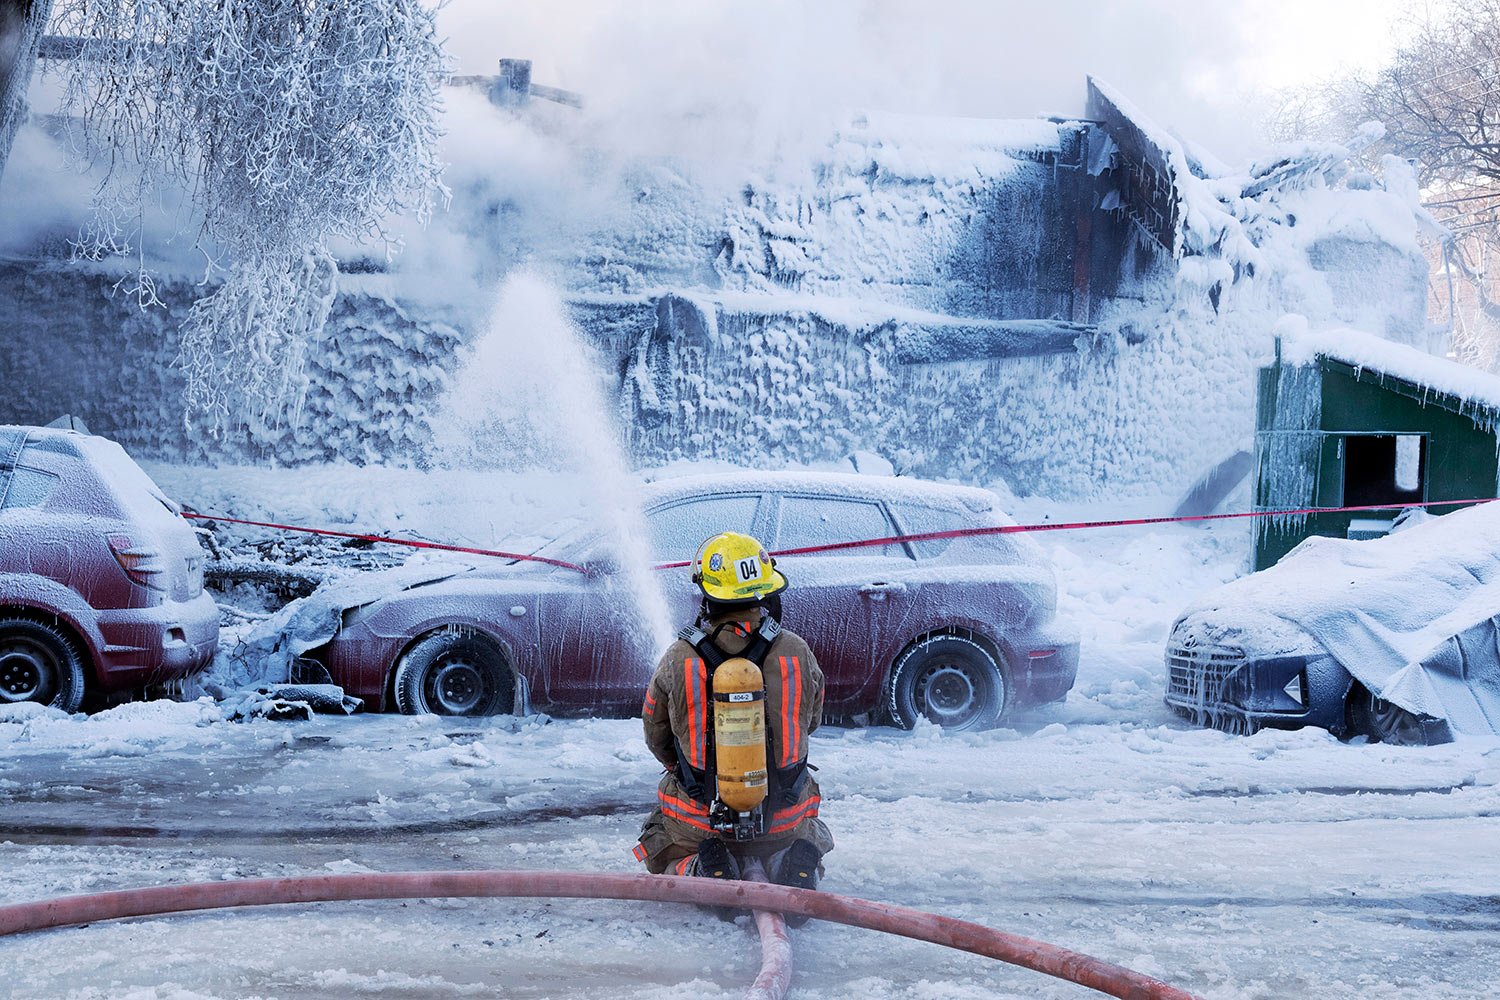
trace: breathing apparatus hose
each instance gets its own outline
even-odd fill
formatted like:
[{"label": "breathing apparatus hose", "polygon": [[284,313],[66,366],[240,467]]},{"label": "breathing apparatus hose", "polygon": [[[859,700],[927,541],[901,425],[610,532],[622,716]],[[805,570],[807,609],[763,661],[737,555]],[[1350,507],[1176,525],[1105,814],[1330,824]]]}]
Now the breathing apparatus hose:
[{"label": "breathing apparatus hose", "polygon": [[981,955],[1063,979],[1124,1000],[1195,1000],[1189,993],[1136,972],[1064,948],[960,920],[868,900],[763,883],[654,875],[531,871],[442,871],[397,873],[363,873],[181,884],[90,894],[0,906],[0,936],[104,920],[229,907],[356,900],[466,897],[585,898],[684,903],[795,914],[890,933]]}]

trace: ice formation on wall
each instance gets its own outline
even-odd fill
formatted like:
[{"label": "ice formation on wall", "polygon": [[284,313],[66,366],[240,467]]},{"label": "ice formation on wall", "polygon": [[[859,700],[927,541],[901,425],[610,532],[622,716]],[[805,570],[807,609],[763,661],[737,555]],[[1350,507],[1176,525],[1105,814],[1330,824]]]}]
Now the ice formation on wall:
[{"label": "ice formation on wall", "polygon": [[[338,321],[316,350],[314,390],[293,428],[246,426],[217,448],[238,458],[427,462],[431,408],[451,377],[457,346],[473,341],[484,319],[475,294],[523,261],[560,286],[611,377],[629,448],[642,464],[683,457],[763,464],[837,458],[859,450],[884,454],[901,472],[1012,483],[1018,491],[1080,497],[1172,490],[1252,435],[1256,370],[1283,315],[1302,315],[1314,326],[1353,325],[1405,343],[1423,343],[1426,277],[1411,179],[1389,164],[1383,180],[1351,168],[1349,147],[1298,145],[1234,171],[1159,128],[1101,82],[1091,81],[1090,121],[993,121],[857,116],[808,157],[744,166],[615,158],[589,146],[588,132],[485,108],[469,115],[451,175],[455,208],[388,274],[372,275],[337,306]],[[71,350],[90,355],[122,325],[153,330],[127,338],[144,362],[108,377],[79,372],[9,402],[0,418],[36,421],[70,410],[150,454],[186,454],[171,374],[158,374],[171,317],[129,318],[101,298],[100,278],[35,277],[0,269],[0,283],[56,282],[46,302],[33,295],[18,322],[43,324]],[[531,159],[474,154],[489,130],[531,138]],[[0,362],[8,376],[41,362],[10,351]],[[145,379],[138,392],[120,393],[119,383]]]}]

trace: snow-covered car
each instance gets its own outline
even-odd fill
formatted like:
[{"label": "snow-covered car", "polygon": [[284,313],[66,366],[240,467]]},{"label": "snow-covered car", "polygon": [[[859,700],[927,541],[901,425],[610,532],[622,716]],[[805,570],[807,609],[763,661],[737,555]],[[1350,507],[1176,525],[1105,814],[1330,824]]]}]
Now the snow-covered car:
[{"label": "snow-covered car", "polygon": [[1318,726],[1338,735],[1364,735],[1378,741],[1423,744],[1447,741],[1453,732],[1500,733],[1500,504],[1485,504],[1420,522],[1381,538],[1359,541],[1312,536],[1272,567],[1223,586],[1180,617],[1171,631],[1166,652],[1167,704],[1194,722],[1232,731]]},{"label": "snow-covered car", "polygon": [[214,600],[203,590],[203,554],[196,535],[175,506],[117,444],[104,438],[53,428],[0,426],[0,703],[34,701],[75,712],[89,691],[101,695],[163,683],[199,671],[215,656],[220,619]]},{"label": "snow-covered car", "polygon": [[[315,596],[337,614],[304,614],[298,651],[324,665],[333,681],[372,706],[418,713],[471,715],[539,710],[576,714],[634,714],[664,638],[642,624],[651,615],[641,591],[659,589],[658,616],[669,630],[692,620],[700,599],[687,568],[628,571],[607,531],[585,528],[555,539],[535,553],[586,568],[586,572],[518,561],[437,571],[408,566],[384,578],[370,574]],[[835,552],[783,556],[778,563],[792,584],[783,597],[782,620],[808,640],[827,678],[826,709],[830,717],[886,719],[910,728],[921,716],[953,730],[993,725],[1015,709],[1062,699],[1076,678],[1078,637],[1055,619],[1056,578],[1033,543],[1016,534],[889,543]],[[997,508],[994,493],[900,478],[804,473],[714,475],[669,480],[645,487],[642,509],[652,564],[690,559],[705,537],[727,529],[753,534],[777,552],[816,545],[1012,523]]]}]

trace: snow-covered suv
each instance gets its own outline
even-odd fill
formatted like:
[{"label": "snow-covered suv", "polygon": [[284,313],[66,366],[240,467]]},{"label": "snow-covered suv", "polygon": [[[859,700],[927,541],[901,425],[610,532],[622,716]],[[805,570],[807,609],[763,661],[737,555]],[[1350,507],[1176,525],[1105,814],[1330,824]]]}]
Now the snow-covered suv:
[{"label": "snow-covered suv", "polygon": [[217,651],[219,621],[216,604],[203,588],[203,554],[193,530],[142,469],[113,441],[68,430],[0,425],[0,704],[33,701],[75,712],[88,691],[106,693],[142,687],[186,676],[203,668]]}]

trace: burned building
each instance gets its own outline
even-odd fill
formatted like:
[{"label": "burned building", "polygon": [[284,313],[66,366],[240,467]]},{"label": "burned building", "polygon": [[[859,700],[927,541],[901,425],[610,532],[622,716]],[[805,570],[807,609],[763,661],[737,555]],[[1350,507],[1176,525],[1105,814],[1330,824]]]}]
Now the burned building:
[{"label": "burned building", "polygon": [[[1233,171],[1161,129],[1099,81],[1090,80],[1084,117],[1012,121],[867,115],[846,123],[807,163],[751,171],[729,191],[666,159],[638,158],[607,180],[606,212],[562,217],[558,204],[493,193],[477,175],[457,185],[453,215],[480,283],[524,264],[553,279],[613,376],[623,431],[636,463],[712,458],[770,466],[875,451],[906,473],[1008,483],[1019,492],[1078,497],[1175,489],[1242,444],[1253,428],[1255,363],[1271,351],[1273,323],[1286,311],[1411,342],[1422,333],[1426,274],[1404,197],[1350,167],[1348,151],[1303,148]],[[144,313],[111,291],[115,276],[13,247],[0,273],[0,321],[10,333],[0,372],[11,386],[0,420],[37,423],[70,411],[144,456],[291,461],[423,462],[433,412],[466,347],[487,334],[485,310],[473,294],[447,293],[410,260],[345,276],[331,324],[307,351],[305,397],[283,420],[247,419],[208,439],[185,430],[173,329],[192,282],[163,282],[167,307]]]}]

